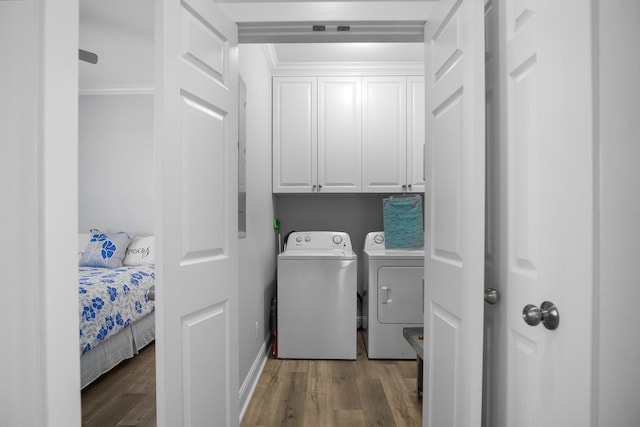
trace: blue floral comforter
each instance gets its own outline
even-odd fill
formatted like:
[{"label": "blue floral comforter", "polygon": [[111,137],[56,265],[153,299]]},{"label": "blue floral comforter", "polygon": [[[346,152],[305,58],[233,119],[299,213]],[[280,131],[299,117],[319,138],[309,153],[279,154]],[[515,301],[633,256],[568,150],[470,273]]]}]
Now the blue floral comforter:
[{"label": "blue floral comforter", "polygon": [[154,282],[155,274],[153,265],[125,266],[116,269],[85,267],[79,267],[79,298],[80,320],[80,352],[84,354],[138,319],[143,317],[153,311],[155,307],[153,302],[148,299],[148,291]]}]

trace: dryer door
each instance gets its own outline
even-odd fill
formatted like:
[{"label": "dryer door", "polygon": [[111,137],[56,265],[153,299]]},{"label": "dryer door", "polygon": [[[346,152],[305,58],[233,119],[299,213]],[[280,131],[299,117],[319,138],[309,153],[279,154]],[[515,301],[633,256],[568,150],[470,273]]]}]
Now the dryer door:
[{"label": "dryer door", "polygon": [[391,267],[381,267],[378,272],[378,320],[380,323],[395,324],[423,324],[423,289],[422,280],[424,270],[422,266],[410,267],[404,267],[395,266]]}]

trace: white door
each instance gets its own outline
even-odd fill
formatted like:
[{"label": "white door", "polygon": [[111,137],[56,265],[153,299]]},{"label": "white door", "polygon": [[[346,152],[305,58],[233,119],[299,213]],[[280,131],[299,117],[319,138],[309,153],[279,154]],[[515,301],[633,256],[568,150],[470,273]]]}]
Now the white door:
[{"label": "white door", "polygon": [[484,109],[484,2],[444,0],[439,2],[437,11],[425,27],[425,85],[426,89],[427,133],[425,152],[426,180],[425,199],[425,337],[423,425],[436,427],[459,426],[478,427],[481,423],[482,378],[484,262],[485,156]]},{"label": "white door", "polygon": [[[498,413],[505,414],[500,426],[591,426],[591,355],[593,260],[593,162],[591,56],[591,7],[588,2],[577,1],[558,2],[546,0],[535,3],[500,0],[500,33],[501,149],[500,180],[508,184],[501,186],[501,240],[505,246],[501,266],[503,301],[498,305],[503,325],[500,345],[506,352],[500,364],[503,377],[499,378]],[[541,324],[530,326],[523,321],[523,308],[530,303],[540,308],[543,301],[550,301],[558,307],[560,321],[557,329],[549,330]]]},{"label": "white door", "polygon": [[407,191],[412,192],[424,192],[424,169],[423,165],[424,159],[425,129],[425,99],[424,76],[407,76],[407,139],[406,146],[407,150],[406,173],[406,179]]},{"label": "white door", "polygon": [[317,192],[317,77],[273,77],[273,110],[273,192],[280,193],[306,193]]},{"label": "white door", "polygon": [[362,122],[363,154],[363,192],[397,192],[406,191],[406,76],[383,76],[381,77],[362,77],[362,105],[363,111]]},{"label": "white door", "polygon": [[156,27],[163,30],[158,32],[158,77],[156,87],[156,230],[162,252],[158,263],[157,306],[157,409],[159,426],[233,426],[239,423],[238,350],[237,333],[238,329],[237,188],[237,27],[210,0],[164,0],[158,4]]},{"label": "white door", "polygon": [[317,120],[318,126],[317,147],[318,167],[318,192],[361,192],[361,166],[362,150],[361,127],[361,77],[318,77],[318,115]]}]

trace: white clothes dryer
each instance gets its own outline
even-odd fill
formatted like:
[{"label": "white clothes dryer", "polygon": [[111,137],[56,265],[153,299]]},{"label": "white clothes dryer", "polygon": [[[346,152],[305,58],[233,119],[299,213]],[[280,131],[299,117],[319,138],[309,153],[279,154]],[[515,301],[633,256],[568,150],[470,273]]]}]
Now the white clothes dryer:
[{"label": "white clothes dryer", "polygon": [[423,327],[424,317],[424,288],[423,284],[424,270],[424,249],[385,249],[384,232],[371,232],[366,235],[363,253],[363,284],[367,288],[363,298],[364,332],[365,344],[369,359],[416,359],[416,353],[403,336],[403,327]]},{"label": "white clothes dryer", "polygon": [[356,359],[357,329],[357,256],[353,251],[349,234],[342,232],[311,231],[309,232],[293,232],[288,236],[286,248],[277,258],[277,303],[277,325],[278,357],[286,359]]}]

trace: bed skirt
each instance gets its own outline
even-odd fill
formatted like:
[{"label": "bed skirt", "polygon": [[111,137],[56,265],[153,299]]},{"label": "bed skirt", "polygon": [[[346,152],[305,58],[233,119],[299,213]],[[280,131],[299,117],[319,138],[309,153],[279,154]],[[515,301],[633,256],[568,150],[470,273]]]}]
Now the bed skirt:
[{"label": "bed skirt", "polygon": [[85,388],[89,384],[102,375],[110,370],[124,360],[134,357],[141,349],[150,343],[155,340],[155,310],[143,318],[138,320],[81,356],[81,389]]}]

